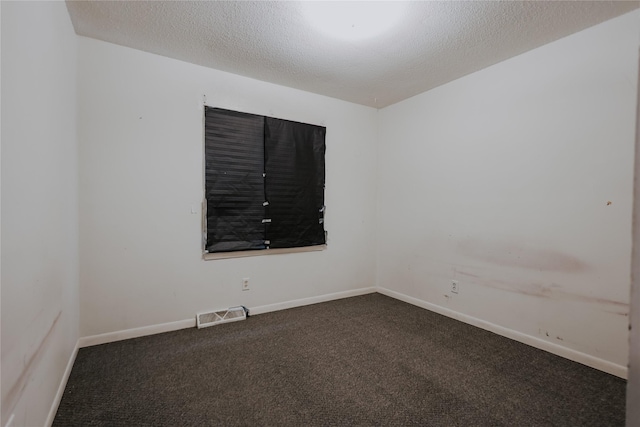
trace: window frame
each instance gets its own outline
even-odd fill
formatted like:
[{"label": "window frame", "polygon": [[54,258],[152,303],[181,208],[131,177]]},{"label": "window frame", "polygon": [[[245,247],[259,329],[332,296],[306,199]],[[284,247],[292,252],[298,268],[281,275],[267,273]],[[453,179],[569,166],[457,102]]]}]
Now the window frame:
[{"label": "window frame", "polygon": [[[264,249],[224,252],[203,252],[203,260],[209,260],[226,259],[270,255],[301,253],[323,251],[327,249],[327,244],[301,247]],[[203,246],[203,250],[205,250],[204,245]]]}]

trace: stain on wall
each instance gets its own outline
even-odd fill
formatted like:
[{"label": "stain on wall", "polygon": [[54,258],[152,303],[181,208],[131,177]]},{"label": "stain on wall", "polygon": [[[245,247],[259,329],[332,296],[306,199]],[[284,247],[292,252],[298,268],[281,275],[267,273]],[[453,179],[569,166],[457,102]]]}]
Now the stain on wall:
[{"label": "stain on wall", "polygon": [[551,248],[540,248],[519,242],[501,241],[497,240],[493,241],[468,238],[459,242],[457,246],[457,252],[466,257],[483,262],[501,266],[533,270],[567,272],[578,272],[588,270],[588,265],[576,257]]},{"label": "stain on wall", "polygon": [[567,301],[581,302],[608,306],[616,309],[615,311],[611,310],[603,310],[603,311],[621,315],[627,315],[629,304],[625,302],[608,299],[600,297],[570,292],[563,290],[561,285],[553,282],[548,284],[538,283],[525,283],[509,282],[501,279],[491,278],[484,278],[479,275],[458,270],[457,274],[470,278],[467,284],[473,284],[534,297]]}]

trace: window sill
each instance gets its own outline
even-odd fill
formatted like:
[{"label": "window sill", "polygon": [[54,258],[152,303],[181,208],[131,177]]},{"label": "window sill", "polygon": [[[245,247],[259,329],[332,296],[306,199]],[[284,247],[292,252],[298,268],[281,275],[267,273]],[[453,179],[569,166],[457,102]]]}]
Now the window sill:
[{"label": "window sill", "polygon": [[211,260],[235,258],[282,254],[298,253],[309,252],[322,251],[326,249],[328,245],[324,244],[324,245],[309,246],[305,247],[269,249],[242,251],[229,252],[207,253],[203,254],[203,260]]}]

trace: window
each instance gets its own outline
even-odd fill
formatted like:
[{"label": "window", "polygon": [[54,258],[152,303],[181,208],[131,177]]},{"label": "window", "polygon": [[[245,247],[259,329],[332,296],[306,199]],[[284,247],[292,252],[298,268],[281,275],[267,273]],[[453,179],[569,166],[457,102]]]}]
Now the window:
[{"label": "window", "polygon": [[326,244],[326,234],[324,228],[325,141],[326,127],[317,126],[217,108],[205,107],[205,172],[206,232],[205,253],[211,253],[315,246]]}]

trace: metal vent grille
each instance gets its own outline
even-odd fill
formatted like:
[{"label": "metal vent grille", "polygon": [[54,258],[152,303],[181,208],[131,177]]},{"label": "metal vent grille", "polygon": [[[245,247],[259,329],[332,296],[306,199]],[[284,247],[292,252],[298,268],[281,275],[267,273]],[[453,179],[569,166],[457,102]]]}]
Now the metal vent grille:
[{"label": "metal vent grille", "polygon": [[245,320],[247,316],[246,309],[241,306],[237,307],[232,307],[226,310],[222,310],[198,313],[196,316],[198,329],[218,324],[242,320]]}]

